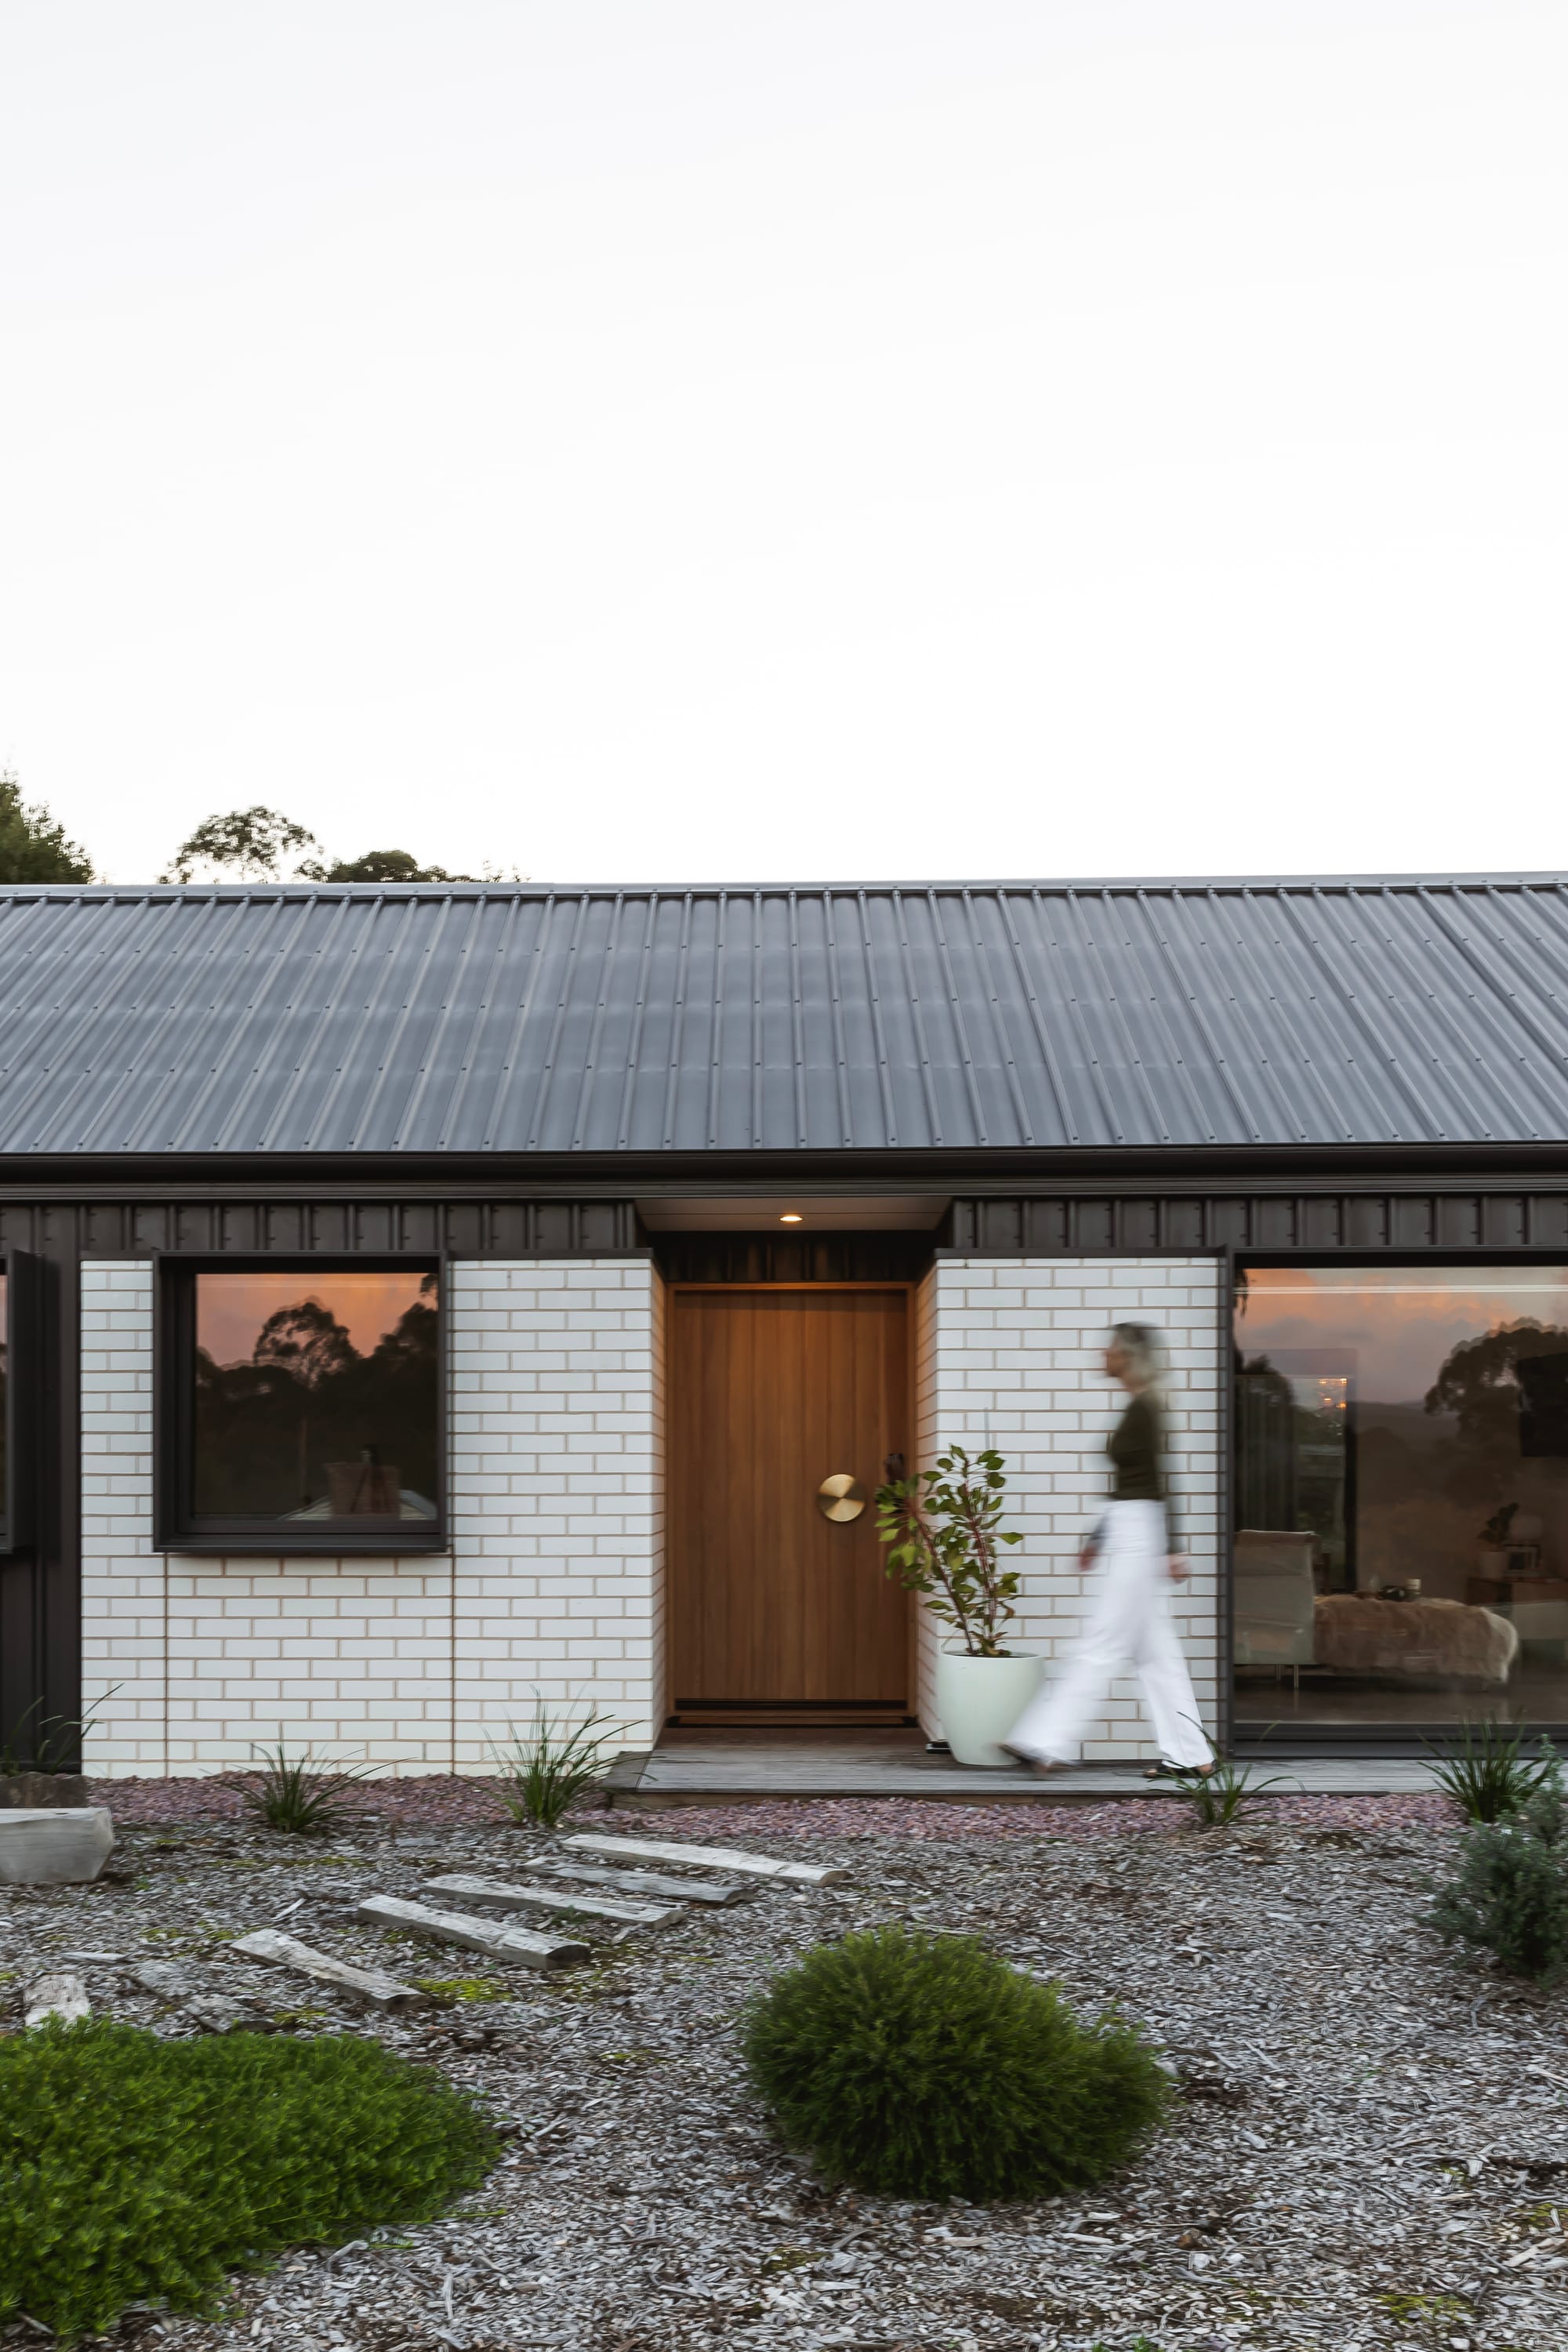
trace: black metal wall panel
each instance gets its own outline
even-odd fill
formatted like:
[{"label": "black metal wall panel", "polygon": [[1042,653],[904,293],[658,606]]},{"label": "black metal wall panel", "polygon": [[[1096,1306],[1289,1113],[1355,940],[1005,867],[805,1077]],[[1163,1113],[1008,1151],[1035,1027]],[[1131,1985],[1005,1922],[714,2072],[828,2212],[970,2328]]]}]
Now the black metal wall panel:
[{"label": "black metal wall panel", "polygon": [[950,1217],[951,1247],[973,1255],[1131,1255],[1223,1250],[1306,1255],[1563,1251],[1568,1248],[1568,1183],[1561,1192],[1334,1189],[1301,1193],[1215,1191],[1204,1196],[1068,1192],[1046,1198],[994,1194],[954,1198]]}]

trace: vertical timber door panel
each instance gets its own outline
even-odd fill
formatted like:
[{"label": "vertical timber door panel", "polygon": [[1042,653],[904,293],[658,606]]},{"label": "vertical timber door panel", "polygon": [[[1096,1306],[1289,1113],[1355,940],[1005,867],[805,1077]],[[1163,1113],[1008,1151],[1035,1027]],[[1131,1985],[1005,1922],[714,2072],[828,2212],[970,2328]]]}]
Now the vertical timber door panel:
[{"label": "vertical timber door panel", "polygon": [[[670,1299],[668,1416],[672,1689],[675,1706],[898,1709],[908,1698],[908,1613],[904,1592],[884,1575],[872,1499],[889,1452],[909,1452],[908,1291],[675,1289]],[[817,1508],[817,1487],[833,1472],[849,1472],[866,1488],[867,1508],[851,1523],[828,1522]]]}]

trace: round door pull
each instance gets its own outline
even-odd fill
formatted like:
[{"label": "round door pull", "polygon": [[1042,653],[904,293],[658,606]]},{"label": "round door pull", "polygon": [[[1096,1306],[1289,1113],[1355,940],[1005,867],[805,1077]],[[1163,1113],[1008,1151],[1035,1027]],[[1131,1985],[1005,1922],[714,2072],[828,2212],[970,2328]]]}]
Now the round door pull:
[{"label": "round door pull", "polygon": [[825,1479],[817,1490],[816,1500],[818,1508],[826,1518],[836,1523],[850,1522],[858,1517],[866,1507],[865,1491],[859,1482],[848,1473],[835,1473]]}]

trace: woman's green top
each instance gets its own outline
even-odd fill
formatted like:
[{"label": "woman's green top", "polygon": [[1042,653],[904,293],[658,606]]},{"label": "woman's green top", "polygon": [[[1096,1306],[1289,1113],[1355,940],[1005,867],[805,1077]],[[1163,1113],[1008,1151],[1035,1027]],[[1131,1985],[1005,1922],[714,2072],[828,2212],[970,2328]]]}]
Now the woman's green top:
[{"label": "woman's green top", "polygon": [[1163,1434],[1159,1403],[1147,1391],[1133,1393],[1106,1445],[1112,1466],[1111,1500],[1165,1502],[1167,1493],[1163,1465]]}]

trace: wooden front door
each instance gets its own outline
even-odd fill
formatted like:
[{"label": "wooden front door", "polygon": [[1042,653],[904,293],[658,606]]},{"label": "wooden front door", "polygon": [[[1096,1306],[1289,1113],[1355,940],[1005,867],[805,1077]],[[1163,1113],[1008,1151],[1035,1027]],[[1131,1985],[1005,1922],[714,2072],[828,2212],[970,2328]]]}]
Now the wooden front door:
[{"label": "wooden front door", "polygon": [[[909,1453],[908,1292],[903,1289],[673,1289],[670,1298],[668,1389],[668,1551],[671,1611],[671,1695],[676,1713],[754,1710],[767,1719],[817,1711],[886,1719],[904,1711],[908,1695],[908,1611],[903,1591],[884,1575],[873,1500],[889,1453]],[[824,1479],[846,1471],[861,1483],[868,1505],[857,1520],[837,1524],[823,1517],[816,1497]]]}]

